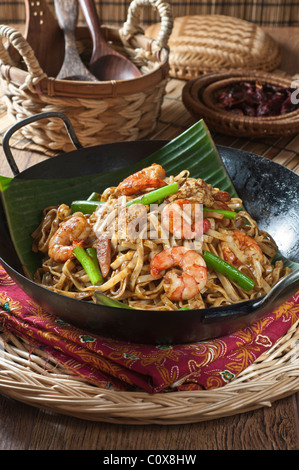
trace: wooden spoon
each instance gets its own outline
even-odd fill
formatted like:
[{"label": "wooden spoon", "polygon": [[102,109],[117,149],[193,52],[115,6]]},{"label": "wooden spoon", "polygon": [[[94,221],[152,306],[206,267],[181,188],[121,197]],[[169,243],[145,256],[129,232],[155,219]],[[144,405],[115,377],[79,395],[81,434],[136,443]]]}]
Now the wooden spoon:
[{"label": "wooden spoon", "polygon": [[63,33],[56,19],[53,15],[48,5],[46,0],[25,0],[25,4],[26,20],[24,37],[32,48],[39,63],[44,72],[49,76],[55,77],[59,71],[64,59],[64,40]]},{"label": "wooden spoon", "polygon": [[77,24],[78,12],[78,5],[77,0],[55,0],[55,8],[59,23],[64,32],[65,44],[65,54],[62,66],[56,78],[61,79],[87,81],[97,81],[96,77],[86,68],[81,59],[77,49],[75,37],[75,29]]},{"label": "wooden spoon", "polygon": [[109,46],[102,35],[100,28],[100,23],[95,4],[93,0],[79,0],[86,21],[92,37],[93,45],[92,55],[89,64],[89,70],[101,81],[132,79],[141,75],[141,73],[137,67],[128,59]]}]

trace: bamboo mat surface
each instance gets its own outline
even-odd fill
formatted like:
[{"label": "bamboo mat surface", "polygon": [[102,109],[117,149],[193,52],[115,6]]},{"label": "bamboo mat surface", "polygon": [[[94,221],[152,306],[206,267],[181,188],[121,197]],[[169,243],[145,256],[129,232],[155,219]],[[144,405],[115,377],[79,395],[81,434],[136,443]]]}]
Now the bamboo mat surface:
[{"label": "bamboo mat surface", "polygon": [[[261,2],[254,0],[248,0],[241,2],[238,0],[203,0],[195,2],[194,0],[169,0],[172,8],[174,16],[218,14],[233,16],[247,20],[257,24],[267,26],[271,25],[280,26],[299,26],[299,12],[297,0],[268,0]],[[131,0],[94,0],[101,19],[104,23],[116,25],[122,24],[126,18],[127,13]],[[23,0],[4,0],[0,2],[0,18],[1,22],[23,24],[25,19],[25,8]],[[158,13],[146,7],[142,15],[142,21],[146,25],[158,20]],[[50,6],[54,11],[54,0],[47,0]],[[79,13],[79,22],[83,23],[83,16],[81,10]]]},{"label": "bamboo mat surface", "polygon": [[[299,173],[299,135],[285,138],[279,137],[265,137],[261,139],[249,138],[239,138],[211,132],[214,140],[216,144],[244,150],[260,155],[283,165],[298,173]],[[153,139],[170,140],[179,135],[196,121],[190,114],[182,102],[182,90],[186,82],[182,80],[170,79],[166,89],[166,93],[163,103],[161,113],[154,131],[148,138]],[[24,169],[39,161],[54,156],[55,153],[32,142],[26,140],[19,132],[12,136],[10,143],[11,147],[20,150],[27,151],[25,156],[21,166]],[[6,109],[3,101],[0,105],[0,143],[5,132],[12,124],[6,113]],[[10,176],[10,170],[3,156],[0,160],[0,173],[5,176]],[[28,156],[27,152],[31,152]]]}]

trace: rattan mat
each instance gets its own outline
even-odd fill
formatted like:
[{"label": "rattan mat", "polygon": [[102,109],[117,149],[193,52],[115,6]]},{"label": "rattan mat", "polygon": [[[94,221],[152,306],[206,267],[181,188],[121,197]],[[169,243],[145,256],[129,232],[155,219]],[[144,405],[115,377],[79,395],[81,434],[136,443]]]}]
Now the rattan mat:
[{"label": "rattan mat", "polygon": [[[206,421],[234,415],[269,406],[275,401],[291,395],[299,391],[299,323],[297,322],[293,327],[256,361],[231,382],[221,388],[213,390],[187,391],[153,394],[133,391],[122,392],[98,388],[65,369],[42,351],[37,349],[33,351],[30,346],[13,335],[9,336],[0,331],[0,393],[23,403],[45,410],[86,420],[124,424],[144,425],[151,424],[167,425],[192,423]],[[213,133],[215,143],[256,153],[286,166],[294,171],[299,172],[299,136],[288,138],[241,139]],[[185,82],[173,79],[168,83],[167,91],[155,132],[151,135],[152,139],[172,139],[195,122],[183,105],[181,99],[181,92]],[[45,150],[15,135],[11,143],[11,147],[46,154]],[[0,109],[0,138],[10,125],[5,113],[5,108]],[[5,164],[0,160],[0,173],[3,174],[1,168]],[[46,158],[52,156],[48,152]]]},{"label": "rattan mat", "polygon": [[[211,132],[214,140],[216,144],[242,149],[268,158],[289,168],[296,172],[299,172],[299,136],[285,137],[269,137],[265,136],[259,139],[251,138],[239,138]],[[156,139],[169,140],[177,136],[193,124],[195,120],[186,109],[182,102],[182,90],[186,82],[185,80],[171,79],[166,86],[166,95],[163,102],[160,116],[159,116],[155,130],[147,137],[151,139]],[[38,153],[43,158],[51,157],[57,154],[54,151],[30,141],[26,140],[18,131],[11,137],[10,146],[13,148]],[[6,113],[6,107],[0,96],[0,144],[6,131],[12,124],[12,122]],[[0,174],[4,174],[2,169],[5,165],[4,159],[0,159]],[[298,75],[292,78],[298,78]]]}]

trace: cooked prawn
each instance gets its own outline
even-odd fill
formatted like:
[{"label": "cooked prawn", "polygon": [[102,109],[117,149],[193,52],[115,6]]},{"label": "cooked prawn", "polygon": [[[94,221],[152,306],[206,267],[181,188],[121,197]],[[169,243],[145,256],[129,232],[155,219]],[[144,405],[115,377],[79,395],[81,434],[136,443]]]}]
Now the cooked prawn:
[{"label": "cooked prawn", "polygon": [[76,215],[68,219],[61,224],[55,233],[51,238],[49,243],[48,254],[51,259],[58,263],[61,263],[73,258],[74,256],[73,249],[76,244],[82,244],[83,241],[86,240],[91,231],[91,228],[87,220],[81,215]]},{"label": "cooked prawn", "polygon": [[[177,238],[182,239],[193,239],[198,237],[207,232],[211,226],[210,222],[206,219],[204,219],[197,213],[197,209],[201,210],[200,205],[188,199],[177,199],[171,203],[167,204],[162,211],[161,218],[162,216],[162,223],[165,228]],[[184,209],[184,205],[189,205],[191,210],[183,212]]]},{"label": "cooked prawn", "polygon": [[[164,276],[163,280],[163,284],[165,291],[167,297],[173,301],[188,300],[194,297],[205,287],[207,280],[207,268],[204,259],[195,251],[181,246],[166,249],[154,256],[150,263],[151,275],[156,279],[163,277],[159,272],[169,269]],[[182,269],[182,275],[177,274],[172,268],[176,266]]]},{"label": "cooked prawn", "polygon": [[225,241],[221,241],[220,243],[222,250],[224,259],[228,262],[236,267],[239,267],[243,264],[251,264],[254,260],[261,263],[263,260],[263,254],[261,249],[254,239],[242,231],[235,228],[232,232],[233,243],[229,243]]},{"label": "cooked prawn", "polygon": [[164,180],[166,175],[164,170],[161,165],[156,164],[152,164],[152,165],[141,170],[133,174],[126,178],[119,184],[117,188],[117,192],[121,195],[128,196],[136,194],[141,192],[149,188],[158,188],[166,185],[166,182]]}]

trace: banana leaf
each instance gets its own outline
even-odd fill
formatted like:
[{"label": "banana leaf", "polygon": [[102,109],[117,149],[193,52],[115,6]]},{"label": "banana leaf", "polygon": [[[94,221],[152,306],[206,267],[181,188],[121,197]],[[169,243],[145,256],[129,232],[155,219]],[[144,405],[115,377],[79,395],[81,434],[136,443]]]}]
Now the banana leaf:
[{"label": "banana leaf", "polygon": [[147,157],[132,166],[104,173],[98,173],[69,178],[64,178],[60,175],[55,179],[29,179],[0,177],[0,191],[10,234],[18,256],[28,276],[32,277],[41,262],[41,255],[32,252],[32,239],[30,235],[40,223],[42,210],[46,207],[63,203],[70,205],[73,200],[87,198],[93,191],[100,192],[110,186],[115,186],[125,177],[155,162],[162,165],[165,169],[167,175],[176,174],[183,170],[188,169],[192,177],[201,178],[214,186],[228,192],[233,196],[237,196],[236,192],[211,136],[203,120],[202,119],[180,135]]}]

